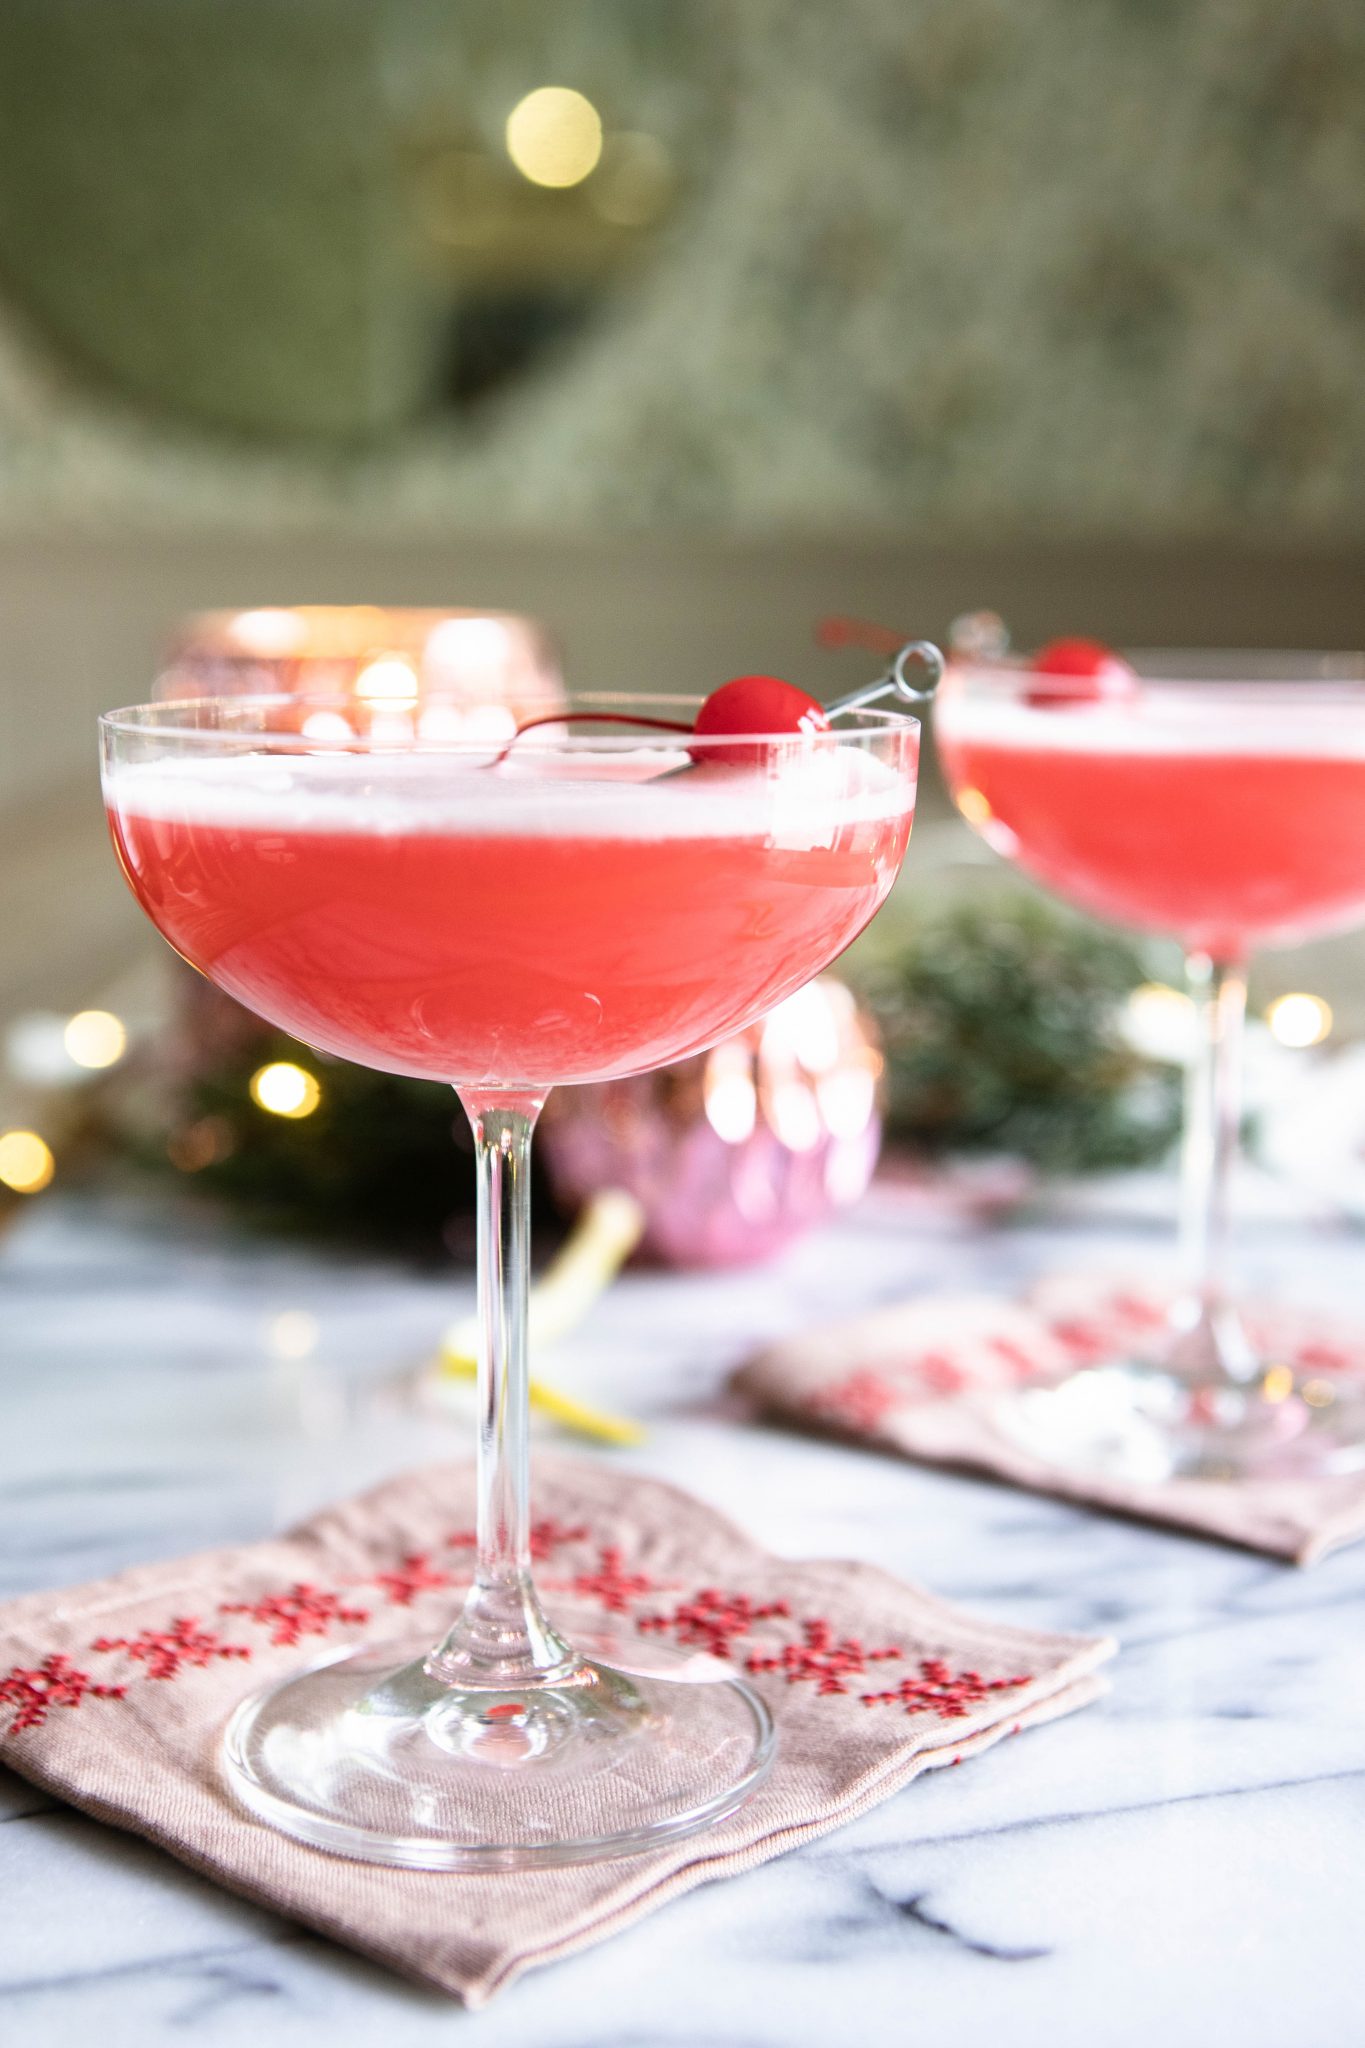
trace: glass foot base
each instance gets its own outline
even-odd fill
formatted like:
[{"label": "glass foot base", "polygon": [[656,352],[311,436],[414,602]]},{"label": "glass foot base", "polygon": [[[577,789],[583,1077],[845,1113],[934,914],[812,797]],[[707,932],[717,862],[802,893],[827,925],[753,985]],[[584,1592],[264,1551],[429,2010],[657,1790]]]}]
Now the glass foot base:
[{"label": "glass foot base", "polygon": [[772,1720],[758,1695],[713,1660],[606,1638],[592,1641],[570,1678],[555,1684],[505,1691],[449,1686],[427,1669],[428,1644],[343,1651],[249,1699],[236,1711],[223,1739],[229,1785],[248,1808],[275,1827],[315,1847],[365,1861],[430,1870],[500,1869],[597,1861],[642,1852],[700,1830],[734,1811],[766,1776],[776,1747]]},{"label": "glass foot base", "polygon": [[1365,1469],[1365,1386],[1319,1377],[1295,1377],[1285,1366],[1270,1365],[1246,1387],[1230,1384],[1196,1385],[1159,1363],[1119,1361],[1086,1368],[1051,1386],[1020,1390],[1001,1402],[994,1413],[999,1426],[1022,1448],[1059,1469],[1140,1483],[1179,1477],[1221,1480],[1323,1477]]}]

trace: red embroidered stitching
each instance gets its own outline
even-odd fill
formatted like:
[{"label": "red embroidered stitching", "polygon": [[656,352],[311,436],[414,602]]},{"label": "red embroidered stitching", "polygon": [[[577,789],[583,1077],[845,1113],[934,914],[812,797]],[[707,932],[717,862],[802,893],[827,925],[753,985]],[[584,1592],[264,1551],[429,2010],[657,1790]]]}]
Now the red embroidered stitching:
[{"label": "red embroidered stitching", "polygon": [[655,1614],[639,1618],[636,1625],[642,1632],[661,1633],[673,1630],[680,1645],[699,1645],[717,1658],[728,1659],[733,1639],[748,1632],[754,1623],[771,1618],[789,1616],[790,1608],[784,1600],[758,1605],[745,1595],[728,1595],[714,1588],[705,1588],[691,1599],[681,1604],[670,1614]]},{"label": "red embroidered stitching", "polygon": [[818,1618],[802,1621],[802,1643],[786,1645],[779,1653],[769,1656],[750,1655],[745,1664],[749,1673],[780,1672],[790,1684],[807,1681],[815,1682],[817,1694],[846,1693],[845,1677],[865,1674],[867,1663],[900,1658],[904,1653],[894,1646],[867,1650],[857,1636],[835,1641],[830,1622]]},{"label": "red embroidered stitching", "polygon": [[1352,1366],[1351,1354],[1343,1347],[1317,1339],[1304,1342],[1295,1347],[1294,1355],[1296,1364],[1307,1370],[1346,1371]]},{"label": "red embroidered stitching", "polygon": [[364,1623],[370,1618],[368,1609],[342,1606],[338,1594],[323,1591],[307,1583],[298,1583],[286,1593],[269,1595],[256,1602],[220,1603],[220,1612],[243,1614],[260,1623],[273,1625],[271,1644],[282,1646],[295,1645],[303,1635],[324,1635],[334,1623]]},{"label": "red embroidered stitching", "polygon": [[215,1659],[248,1659],[253,1653],[246,1645],[223,1642],[216,1631],[202,1630],[196,1617],[175,1618],[166,1631],[144,1629],[134,1638],[98,1638],[90,1646],[97,1653],[126,1652],[130,1659],[146,1665],[146,1677],[150,1680],[164,1680],[176,1677],[185,1664],[203,1668]]},{"label": "red embroidered stitching", "polygon": [[1119,1292],[1112,1297],[1111,1305],[1114,1312],[1136,1326],[1143,1328],[1156,1328],[1165,1324],[1166,1319],[1165,1312],[1150,1301],[1130,1292]]},{"label": "red embroidered stitching", "polygon": [[450,1587],[455,1582],[450,1574],[433,1568],[428,1553],[419,1552],[406,1555],[397,1569],[376,1574],[374,1582],[383,1592],[390,1604],[409,1608],[417,1595],[428,1590]]},{"label": "red embroidered stitching", "polygon": [[906,1393],[883,1376],[868,1369],[859,1369],[841,1381],[810,1396],[806,1406],[816,1417],[827,1418],[855,1431],[872,1430],[878,1427],[886,1415],[904,1404]]},{"label": "red embroidered stitching", "polygon": [[[530,1530],[530,1554],[532,1562],[544,1562],[549,1560],[557,1549],[570,1543],[588,1539],[591,1530],[585,1525],[566,1525],[549,1516],[534,1522]],[[474,1549],[477,1545],[477,1532],[472,1529],[451,1533],[445,1540],[449,1548]]]},{"label": "red embroidered stitching", "polygon": [[530,1533],[530,1553],[532,1561],[547,1561],[560,1548],[570,1543],[588,1539],[591,1530],[585,1525],[565,1525],[550,1517],[533,1522]]},{"label": "red embroidered stitching", "polygon": [[600,1548],[598,1565],[595,1571],[580,1573],[569,1582],[569,1590],[580,1595],[599,1600],[609,1612],[627,1613],[633,1603],[646,1593],[662,1590],[648,1574],[627,1572],[624,1568],[621,1550],[613,1545]]},{"label": "red embroidered stitching", "polygon": [[1053,1320],[1050,1326],[1052,1335],[1068,1349],[1085,1357],[1100,1356],[1109,1348],[1112,1338],[1100,1324],[1077,1317],[1061,1317]]},{"label": "red embroidered stitching", "polygon": [[984,1703],[992,1693],[1018,1688],[1030,1682],[1028,1675],[986,1681],[974,1669],[955,1674],[943,1659],[928,1658],[920,1660],[918,1677],[906,1677],[892,1690],[861,1695],[863,1705],[902,1704],[909,1715],[929,1711],[944,1719],[964,1718],[970,1708]]},{"label": "red embroidered stitching", "polygon": [[57,1706],[72,1708],[79,1706],[85,1697],[120,1699],[126,1695],[126,1685],[99,1685],[62,1654],[50,1654],[37,1668],[15,1667],[0,1682],[0,1704],[17,1708],[6,1732],[11,1734],[43,1726],[50,1708]]},{"label": "red embroidered stitching", "polygon": [[996,1335],[989,1340],[990,1348],[1011,1368],[1017,1379],[1024,1380],[1034,1377],[1039,1369],[1038,1361],[1030,1355],[1026,1349],[1012,1339]]},{"label": "red embroidered stitching", "polygon": [[917,1364],[917,1373],[924,1386],[938,1394],[947,1396],[960,1392],[969,1382],[969,1374],[943,1352],[922,1355]]}]

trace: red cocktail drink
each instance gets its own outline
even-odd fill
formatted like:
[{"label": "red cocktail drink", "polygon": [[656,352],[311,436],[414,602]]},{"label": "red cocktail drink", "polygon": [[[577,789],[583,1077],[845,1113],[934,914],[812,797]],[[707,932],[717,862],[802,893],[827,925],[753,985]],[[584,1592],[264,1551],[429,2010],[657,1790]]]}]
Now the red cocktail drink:
[{"label": "red cocktail drink", "polygon": [[[138,707],[103,720],[105,798],[120,863],[144,910],[187,960],[262,1016],[320,1049],[385,1070],[454,1084],[473,1125],[479,1188],[478,1557],[460,1613],[443,1639],[353,1651],[244,1700],[223,1738],[226,1778],[251,1812],[313,1847],[406,1868],[499,1870],[618,1857],[667,1844],[732,1812],[764,1777],[773,1756],[774,1726],[761,1696],[733,1666],[596,1622],[580,1645],[545,1613],[532,1580],[528,1488],[529,1153],[534,1118],[553,1083],[611,1079],[697,1052],[758,1018],[821,971],[877,911],[903,859],[914,810],[919,731],[913,717],[854,705],[834,717],[776,678],[736,678],[701,706],[640,700],[584,705],[499,747],[453,739],[439,704],[247,697]],[[870,695],[910,691],[909,663],[936,676],[941,658],[911,647]],[[761,700],[797,715],[765,736],[744,724],[745,706]]]},{"label": "red cocktail drink", "polygon": [[991,844],[1063,896],[1104,918],[1177,937],[1189,949],[1232,961],[1263,945],[1289,944],[1365,917],[1365,735],[1328,704],[1269,706],[1231,688],[1194,697],[1168,685],[1109,704],[1042,707],[983,695],[967,700],[950,677],[939,704],[936,726],[944,767],[960,808]]},{"label": "red cocktail drink", "polygon": [[126,873],[144,909],[180,953],[241,1002],[311,1045],[383,1070],[468,1085],[537,1086],[608,1078],[665,1064],[723,1038],[801,987],[860,932],[886,896],[904,855],[913,813],[914,777],[850,750],[778,746],[754,769],[693,764],[670,748],[625,758],[643,779],[620,774],[621,755],[584,746],[566,763],[537,753],[529,739],[508,761],[478,765],[430,754],[396,759],[325,753],[262,763],[253,757],[135,762],[108,779],[110,824]]},{"label": "red cocktail drink", "polygon": [[945,770],[960,811],[996,851],[1079,907],[1119,923],[1177,938],[1185,948],[1202,1030],[1188,1093],[1184,1210],[1189,1289],[1176,1304],[1164,1349],[1148,1359],[1117,1359],[1003,1406],[1002,1414],[1041,1456],[1140,1481],[1179,1473],[1215,1478],[1244,1473],[1309,1475],[1365,1463],[1365,1402],[1333,1390],[1328,1401],[1255,1352],[1229,1295],[1224,1272],[1231,1172],[1239,1138],[1239,1046],[1249,953],[1365,921],[1365,668],[1337,657],[1137,657],[1132,667],[1087,643],[1057,643],[1083,652],[1085,664],[984,661],[950,670],[935,706],[935,729]]}]

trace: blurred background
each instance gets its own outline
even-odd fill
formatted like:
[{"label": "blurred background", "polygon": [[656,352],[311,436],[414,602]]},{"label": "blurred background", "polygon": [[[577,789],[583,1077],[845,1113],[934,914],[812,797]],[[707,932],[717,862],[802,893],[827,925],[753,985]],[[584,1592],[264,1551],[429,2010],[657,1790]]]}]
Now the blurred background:
[{"label": "blurred background", "polygon": [[[1358,646],[1365,633],[1365,17],[1356,0],[1090,0],[847,0],[839,9],[703,0],[232,0],[9,0],[0,14],[0,1025],[133,1006],[158,942],[125,894],[104,840],[95,775],[94,714],[147,696],[178,620],[199,609],[320,602],[505,606],[546,620],[579,685],[702,691],[744,669],[775,670],[825,695],[869,672],[867,654],[817,648],[814,623],[831,612],[940,637],[956,613],[990,604],[1024,644],[1084,632],[1117,644]],[[1260,1002],[1288,988],[1326,991],[1342,1028],[1365,1021],[1365,954],[1341,941],[1261,966]],[[903,898],[986,861],[929,776]]]}]

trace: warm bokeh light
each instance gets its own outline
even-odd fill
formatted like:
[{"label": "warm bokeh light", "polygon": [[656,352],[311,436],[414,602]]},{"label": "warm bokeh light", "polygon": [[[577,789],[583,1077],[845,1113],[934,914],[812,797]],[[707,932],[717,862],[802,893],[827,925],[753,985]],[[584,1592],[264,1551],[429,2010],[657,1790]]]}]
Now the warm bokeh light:
[{"label": "warm bokeh light", "polygon": [[353,727],[342,713],[330,711],[319,711],[310,714],[302,722],[300,728],[301,735],[321,745],[346,745],[352,742],[356,737]]},{"label": "warm bokeh light", "polygon": [[500,742],[515,736],[519,726],[516,715],[506,704],[483,704],[470,706],[463,716],[463,737],[475,742]]},{"label": "warm bokeh light", "polygon": [[261,1109],[271,1114],[299,1120],[312,1114],[321,1102],[321,1088],[315,1077],[301,1066],[289,1061],[278,1061],[260,1068],[250,1079],[251,1097]]},{"label": "warm bokeh light", "polygon": [[308,640],[308,623],[297,610],[278,608],[260,608],[237,614],[230,625],[230,636],[241,649],[263,659],[282,659],[296,655],[304,649]]},{"label": "warm bokeh light", "polygon": [[1321,1043],[1329,1036],[1333,1025],[1333,1013],[1330,1005],[1322,998],[1303,992],[1293,992],[1281,996],[1271,1003],[1265,1012],[1265,1021],[1277,1042],[1287,1047],[1302,1049]]},{"label": "warm bokeh light", "polygon": [[414,703],[419,695],[418,676],[411,664],[399,655],[379,657],[363,668],[356,677],[354,688],[357,696],[367,703]]},{"label": "warm bokeh light", "polygon": [[1264,1373],[1261,1386],[1262,1398],[1268,1403],[1276,1405],[1288,1399],[1294,1390],[1294,1374],[1287,1365],[1272,1365]]},{"label": "warm bokeh light", "polygon": [[603,143],[601,118],[590,100],[571,88],[548,86],[531,91],[513,109],[506,122],[505,141],[512,163],[529,182],[548,188],[568,188],[579,184],[591,174],[601,158]]},{"label": "warm bokeh light", "polygon": [[38,1133],[24,1129],[13,1129],[0,1134],[0,1183],[17,1193],[30,1194],[39,1192],[51,1182],[55,1171],[55,1163],[51,1149]]},{"label": "warm bokeh light", "polygon": [[840,1071],[823,1075],[816,1083],[816,1098],[825,1127],[833,1138],[848,1142],[858,1139],[867,1131],[876,1114],[877,1088],[883,1064],[879,1055],[869,1047],[851,1055]]},{"label": "warm bokeh light", "polygon": [[437,704],[427,706],[421,711],[417,723],[418,736],[427,743],[453,743],[464,737],[465,715],[458,705]]},{"label": "warm bokeh light", "polygon": [[973,787],[964,787],[956,793],[957,808],[966,821],[978,829],[991,821],[993,813],[989,802],[983,793]]},{"label": "warm bokeh light", "polygon": [[1152,982],[1142,984],[1133,990],[1126,1001],[1123,1021],[1125,1037],[1133,1048],[1148,1058],[1180,1064],[1191,1056],[1199,1033],[1194,1003],[1189,995],[1167,984]]},{"label": "warm bokeh light", "polygon": [[835,985],[817,980],[782,1002],[767,1017],[762,1027],[761,1049],[765,1057],[793,1059],[810,1074],[822,1074],[834,1069],[840,1058],[840,1020],[835,1013]]},{"label": "warm bokeh light", "polygon": [[94,1009],[78,1012],[70,1018],[64,1029],[63,1042],[67,1055],[79,1067],[94,1070],[104,1069],[115,1065],[124,1054],[127,1044],[127,1033],[122,1021],[110,1011]]},{"label": "warm bokeh light", "polygon": [[819,1144],[823,1135],[823,1128],[815,1094],[804,1081],[793,1078],[776,1083],[766,1095],[767,1121],[782,1144],[795,1154],[811,1151]]},{"label": "warm bokeh light", "polygon": [[275,1357],[285,1360],[297,1360],[307,1357],[316,1349],[320,1332],[317,1318],[305,1310],[285,1310],[271,1318],[267,1333],[268,1347]]},{"label": "warm bokeh light", "polygon": [[740,1144],[749,1138],[755,1127],[757,1115],[757,1089],[746,1062],[744,1069],[708,1070],[703,1091],[705,1114],[711,1127],[725,1144]]}]

